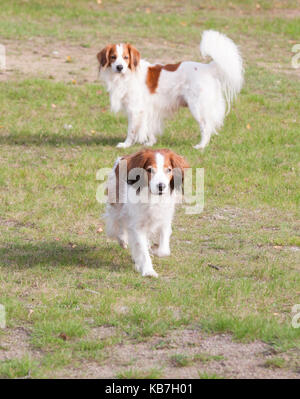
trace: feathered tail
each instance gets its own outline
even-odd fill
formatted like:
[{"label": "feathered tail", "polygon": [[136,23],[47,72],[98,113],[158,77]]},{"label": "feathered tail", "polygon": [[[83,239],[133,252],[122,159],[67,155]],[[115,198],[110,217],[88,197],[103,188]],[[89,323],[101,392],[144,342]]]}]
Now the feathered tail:
[{"label": "feathered tail", "polygon": [[210,56],[216,64],[217,69],[227,103],[229,113],[231,102],[235,99],[236,95],[240,92],[244,81],[243,74],[244,76],[243,62],[242,58],[237,47],[233,41],[225,35],[213,30],[208,30],[203,32],[200,47],[200,51],[203,57]]}]

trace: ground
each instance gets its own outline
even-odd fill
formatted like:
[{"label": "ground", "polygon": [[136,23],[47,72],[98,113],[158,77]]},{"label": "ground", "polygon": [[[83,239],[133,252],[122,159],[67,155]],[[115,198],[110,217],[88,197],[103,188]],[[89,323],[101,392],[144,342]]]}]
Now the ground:
[{"label": "ground", "polygon": [[[292,327],[293,305],[300,303],[299,154],[300,69],[292,68],[293,46],[300,42],[299,1],[172,1],[164,2],[106,1],[37,0],[13,2],[2,0],[0,4],[0,44],[6,45],[7,71],[0,73],[0,197],[0,304],[5,305],[7,326],[0,330],[0,377],[8,378],[300,378],[300,328]],[[154,62],[177,62],[183,60],[201,60],[198,47],[202,31],[208,28],[219,30],[229,35],[239,46],[245,61],[245,85],[218,136],[214,136],[208,148],[202,153],[191,147],[199,141],[198,127],[187,110],[183,110],[169,122],[155,148],[169,147],[187,158],[192,167],[204,167],[205,185],[205,205],[202,214],[186,215],[184,207],[178,207],[174,222],[170,258],[153,260],[159,279],[142,278],[133,269],[129,253],[106,238],[102,218],[104,207],[96,201],[97,169],[111,166],[118,155],[139,149],[119,150],[114,146],[125,138],[126,117],[110,114],[108,96],[98,80],[96,53],[110,42],[126,41],[134,43],[144,58]]]}]

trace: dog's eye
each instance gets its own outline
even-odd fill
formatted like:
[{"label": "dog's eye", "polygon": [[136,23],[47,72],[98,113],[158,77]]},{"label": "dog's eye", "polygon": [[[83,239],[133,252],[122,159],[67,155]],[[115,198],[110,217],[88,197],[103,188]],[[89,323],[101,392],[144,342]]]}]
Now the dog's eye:
[{"label": "dog's eye", "polygon": [[166,173],[171,173],[172,171],[172,169],[170,168],[166,168]]},{"label": "dog's eye", "polygon": [[149,166],[146,170],[148,171],[146,172],[153,173],[154,173],[154,168],[150,167]]},{"label": "dog's eye", "polygon": [[115,57],[114,55],[110,57],[113,61],[114,60],[116,59],[116,55]]},{"label": "dog's eye", "polygon": [[130,57],[127,56],[125,56],[124,59],[126,60]]}]

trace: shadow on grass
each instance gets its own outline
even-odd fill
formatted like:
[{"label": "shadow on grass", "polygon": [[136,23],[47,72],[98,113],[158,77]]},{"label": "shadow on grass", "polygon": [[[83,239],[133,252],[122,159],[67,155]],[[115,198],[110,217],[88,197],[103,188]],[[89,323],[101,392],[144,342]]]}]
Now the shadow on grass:
[{"label": "shadow on grass", "polygon": [[107,135],[108,136],[103,135],[85,136],[69,135],[71,136],[61,135],[46,135],[48,134],[38,135],[35,134],[31,135],[24,135],[16,134],[4,135],[0,136],[0,145],[20,145],[51,146],[79,146],[83,145],[88,146],[98,145],[107,146],[116,146],[120,142],[125,140],[126,136],[126,132],[124,132],[124,137],[118,137]]},{"label": "shadow on grass", "polygon": [[0,266],[9,268],[24,269],[39,266],[50,268],[57,267],[62,268],[71,266],[98,269],[105,269],[109,271],[118,271],[124,269],[124,259],[129,268],[132,262],[128,251],[121,250],[117,245],[112,243],[108,245],[91,246],[78,244],[73,249],[72,244],[55,242],[39,242],[35,244],[30,243],[26,244],[11,244],[5,247],[0,247]]}]

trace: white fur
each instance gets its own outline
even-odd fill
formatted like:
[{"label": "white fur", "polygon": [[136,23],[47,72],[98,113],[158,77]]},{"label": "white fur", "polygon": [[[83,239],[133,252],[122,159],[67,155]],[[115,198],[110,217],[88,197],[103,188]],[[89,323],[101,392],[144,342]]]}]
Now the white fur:
[{"label": "white fur", "polygon": [[[130,200],[135,197],[136,188],[128,185],[127,197],[124,203],[107,204],[105,216],[106,222],[106,230],[107,234],[110,238],[117,239],[120,245],[125,249],[129,245],[136,270],[144,276],[158,276],[153,267],[149,251],[158,256],[161,257],[170,255],[170,237],[172,232],[171,225],[174,213],[176,200],[176,196],[175,189],[172,193],[169,186],[169,179],[167,175],[167,171],[163,172],[164,156],[158,153],[156,155],[157,168],[152,173],[152,177],[149,184],[150,190],[146,187],[149,202],[135,201]],[[120,159],[116,160],[112,173],[108,180],[108,190],[115,190],[115,169]],[[158,192],[156,186],[161,183],[166,183],[166,189],[163,195],[157,195]],[[158,247],[151,250],[151,242],[158,237]],[[127,184],[124,180],[121,184]]]},{"label": "white fur", "polygon": [[195,148],[204,148],[209,142],[211,136],[222,126],[226,112],[226,102],[228,111],[234,98],[241,90],[243,83],[243,72],[242,59],[236,46],[231,39],[216,31],[208,30],[203,33],[200,49],[203,56],[210,56],[213,60],[208,64],[188,61],[182,62],[176,71],[162,70],[160,76],[156,92],[151,94],[146,84],[146,79],[148,67],[153,65],[142,59],[135,72],[128,68],[122,73],[115,73],[112,68],[100,68],[100,77],[105,83],[110,96],[111,108],[113,112],[124,110],[128,118],[128,128],[126,141],[117,145],[123,148],[131,146],[136,142],[152,146],[156,141],[156,136],[163,131],[163,120],[174,113],[180,106],[188,106],[193,116],[199,124],[201,132],[201,141]]}]

